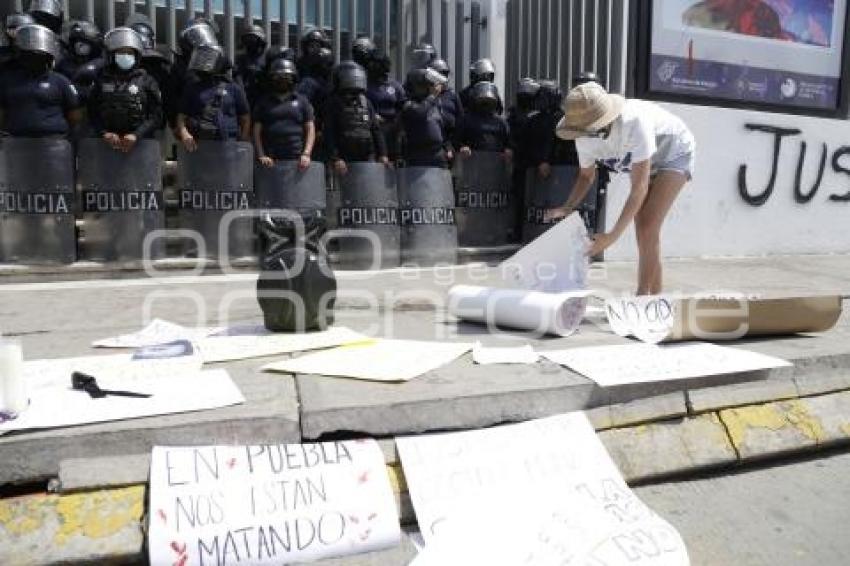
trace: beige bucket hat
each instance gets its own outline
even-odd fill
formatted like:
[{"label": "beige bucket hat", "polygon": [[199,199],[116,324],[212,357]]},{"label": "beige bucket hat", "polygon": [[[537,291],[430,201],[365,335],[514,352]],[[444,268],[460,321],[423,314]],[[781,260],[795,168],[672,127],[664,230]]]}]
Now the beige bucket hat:
[{"label": "beige bucket hat", "polygon": [[608,93],[602,86],[596,83],[590,82],[575,87],[569,91],[562,105],[564,116],[556,127],[556,135],[560,138],[566,140],[572,140],[600,130],[615,120],[622,112],[626,99],[620,95]]}]

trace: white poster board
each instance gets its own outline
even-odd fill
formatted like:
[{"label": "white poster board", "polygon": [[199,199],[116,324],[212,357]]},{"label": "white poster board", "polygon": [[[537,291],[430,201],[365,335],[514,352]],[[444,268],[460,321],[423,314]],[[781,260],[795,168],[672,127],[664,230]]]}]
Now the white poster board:
[{"label": "white poster board", "polygon": [[635,344],[585,347],[539,353],[553,362],[570,368],[604,387],[639,383],[668,381],[786,367],[793,365],[787,361],[777,358],[740,349],[705,343],[691,343],[659,345]]},{"label": "white poster board", "polygon": [[[463,564],[450,556],[468,556],[473,549],[498,557],[492,564],[593,564],[593,559],[609,558],[604,564],[623,564],[637,543],[657,559],[635,564],[688,564],[687,552],[677,532],[639,500],[626,484],[583,413],[571,413],[517,424],[464,432],[397,438],[397,444],[409,490],[426,545],[422,564]],[[554,553],[557,560],[527,560]],[[432,561],[427,555],[432,552],[439,558]],[[487,559],[476,563],[491,564]],[[487,553],[489,547],[499,551]]]},{"label": "white poster board", "polygon": [[344,346],[270,364],[262,368],[267,371],[300,374],[314,374],[376,381],[397,382],[407,381],[447,364],[468,352],[472,349],[472,344],[405,340],[381,340],[372,341]]},{"label": "white poster board", "polygon": [[574,213],[556,224],[505,261],[500,265],[510,284],[517,288],[545,292],[561,292],[585,289],[587,285],[587,277],[589,269],[589,259],[586,254],[590,244],[586,228],[579,214]]},{"label": "white poster board", "polygon": [[137,332],[100,340],[93,342],[92,347],[127,349],[131,349],[157,345],[182,340],[194,341],[222,329],[218,327],[193,328],[186,327],[160,319],[154,319],[148,326]]},{"label": "white poster board", "polygon": [[374,439],[313,444],[245,446],[155,447],[152,454],[150,478],[150,523],[148,545],[151,564],[190,566],[233,564],[250,565],[277,565],[373,551],[397,544],[401,535],[398,516],[382,453]]},{"label": "white poster board", "polygon": [[607,299],[604,307],[608,322],[613,332],[620,336],[625,337],[633,336],[643,342],[653,344],[660,343],[670,337],[675,323],[675,317],[674,302],[672,298],[661,296],[628,296]]},{"label": "white poster board", "polygon": [[332,327],[324,331],[297,333],[273,333],[262,327],[253,327],[244,329],[235,328],[215,333],[198,341],[198,347],[205,363],[231,361],[327,348],[369,340],[370,338],[344,327]]}]

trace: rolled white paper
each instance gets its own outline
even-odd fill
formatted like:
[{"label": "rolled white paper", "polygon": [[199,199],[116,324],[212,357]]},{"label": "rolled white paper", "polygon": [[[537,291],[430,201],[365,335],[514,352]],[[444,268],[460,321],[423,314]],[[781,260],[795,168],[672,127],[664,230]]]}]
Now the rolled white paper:
[{"label": "rolled white paper", "polygon": [[17,341],[0,339],[0,412],[14,414],[18,414],[24,411],[29,403],[28,387],[24,375],[23,355],[21,344]]},{"label": "rolled white paper", "polygon": [[464,285],[456,285],[449,290],[449,313],[461,319],[492,325],[562,336],[568,336],[575,332],[584,315],[590,291],[573,291],[558,293],[551,293],[513,289],[503,289]]}]

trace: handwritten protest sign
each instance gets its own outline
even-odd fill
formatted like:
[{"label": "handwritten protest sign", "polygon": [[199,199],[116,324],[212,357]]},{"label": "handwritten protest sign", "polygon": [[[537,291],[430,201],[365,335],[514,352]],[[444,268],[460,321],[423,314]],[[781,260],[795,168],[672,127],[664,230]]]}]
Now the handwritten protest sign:
[{"label": "handwritten protest sign", "polygon": [[539,353],[555,363],[568,367],[605,387],[636,383],[667,381],[785,367],[793,365],[784,360],[744,350],[705,343],[689,343],[668,345],[638,344],[586,347]]},{"label": "handwritten protest sign", "polygon": [[262,369],[269,371],[299,374],[313,374],[379,381],[407,381],[449,363],[472,349],[472,344],[405,340],[375,340],[370,342],[348,345],[266,365]]},{"label": "handwritten protest sign", "polygon": [[605,304],[605,310],[609,324],[613,332],[622,337],[633,336],[643,342],[654,344],[659,343],[669,338],[672,332],[675,321],[674,302],[672,298],[661,296],[639,296],[635,297],[624,297],[608,299]]},{"label": "handwritten protest sign", "polygon": [[678,532],[639,500],[626,484],[583,413],[572,413],[513,425],[456,433],[397,438],[397,445],[420,528],[427,544],[421,558],[415,561],[416,566],[445,566],[474,563],[503,565],[596,564],[687,565],[687,552]]},{"label": "handwritten protest sign", "polygon": [[142,348],[182,340],[196,340],[222,329],[218,327],[192,328],[186,327],[160,319],[155,319],[143,329],[137,332],[96,341],[91,345],[95,347],[108,348]]},{"label": "handwritten protest sign", "polygon": [[546,292],[560,292],[586,289],[590,261],[586,255],[589,243],[586,227],[578,214],[572,214],[551,228],[499,265],[506,275],[506,279],[516,288]]},{"label": "handwritten protest sign", "polygon": [[324,331],[297,333],[273,333],[261,327],[243,329],[228,329],[202,339],[197,343],[205,363],[230,361],[327,348],[365,341],[367,337],[344,327],[332,327]]},{"label": "handwritten protest sign", "polygon": [[397,512],[382,453],[374,439],[313,444],[242,446],[154,447],[151,461],[149,550],[151,564],[177,564],[181,566],[276,565],[372,551],[398,544],[400,533]]}]

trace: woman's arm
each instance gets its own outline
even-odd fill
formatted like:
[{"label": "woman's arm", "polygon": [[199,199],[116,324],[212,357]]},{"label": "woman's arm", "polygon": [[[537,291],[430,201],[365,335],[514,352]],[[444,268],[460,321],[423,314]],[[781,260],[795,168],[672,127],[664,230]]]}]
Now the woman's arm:
[{"label": "woman's arm", "polygon": [[564,205],[546,212],[546,216],[549,220],[569,215],[581,204],[589,191],[596,177],[596,167],[580,168],[569,197]]}]

